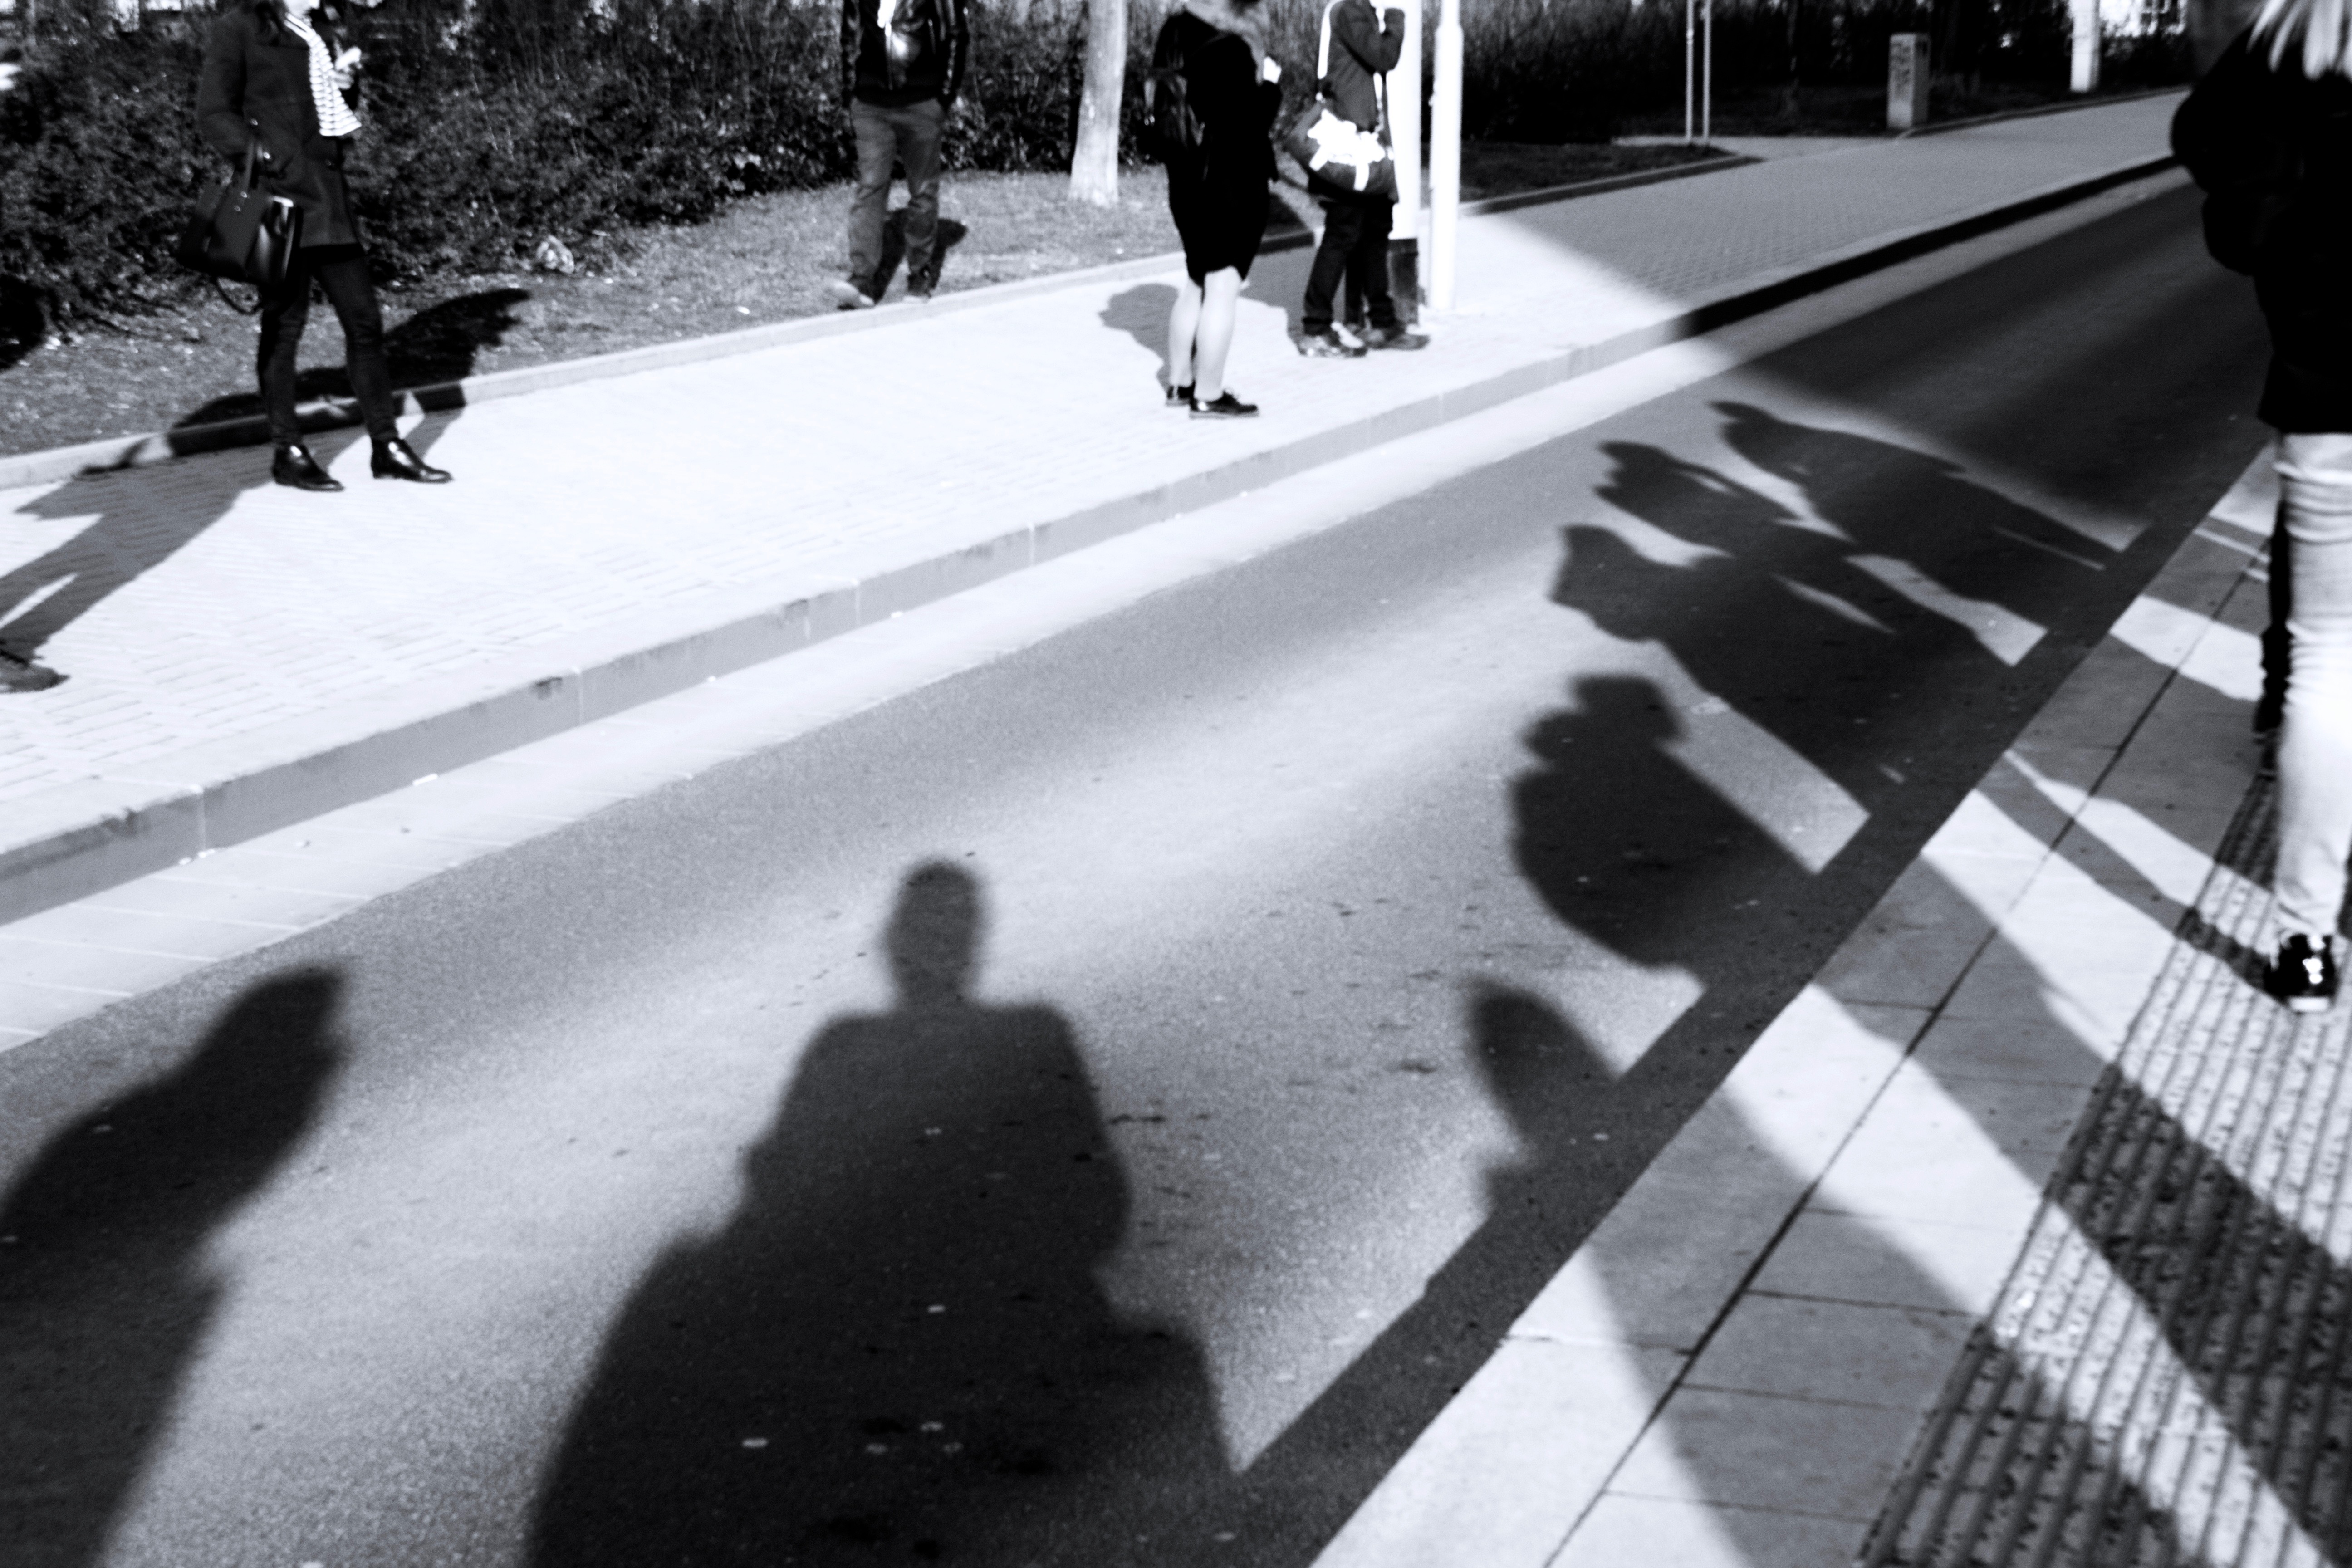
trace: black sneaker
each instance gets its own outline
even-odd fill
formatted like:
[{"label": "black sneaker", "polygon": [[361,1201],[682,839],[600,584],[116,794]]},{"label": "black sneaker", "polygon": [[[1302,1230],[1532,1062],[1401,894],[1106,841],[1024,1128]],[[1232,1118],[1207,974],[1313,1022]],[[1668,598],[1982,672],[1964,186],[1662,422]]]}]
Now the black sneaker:
[{"label": "black sneaker", "polygon": [[1368,348],[1381,351],[1418,351],[1427,347],[1431,340],[1426,335],[1412,331],[1402,327],[1382,328],[1375,326],[1366,330],[1363,335]]},{"label": "black sneaker", "polygon": [[1193,384],[1169,385],[1166,390],[1165,406],[1171,409],[1181,409],[1189,411],[1194,407]]},{"label": "black sneaker", "polygon": [[1326,328],[1319,331],[1306,331],[1297,341],[1297,351],[1306,357],[1351,359],[1363,357],[1368,351],[1363,347],[1344,342],[1333,329]]},{"label": "black sneaker", "polygon": [[28,693],[48,689],[61,683],[64,678],[56,672],[0,647],[0,692]]},{"label": "black sneaker", "polygon": [[2330,942],[2324,938],[2317,942],[2300,933],[2284,938],[2264,975],[2265,990],[2294,1014],[2319,1014],[2329,1010],[2340,985],[2338,970]]},{"label": "black sneaker", "polygon": [[1228,391],[1221,394],[1215,400],[1204,402],[1194,399],[1191,412],[1194,417],[1227,418],[1256,416],[1259,412],[1258,405],[1244,403]]},{"label": "black sneaker", "polygon": [[919,301],[928,301],[933,298],[938,287],[938,274],[934,271],[926,270],[908,274],[906,291],[908,299]]}]

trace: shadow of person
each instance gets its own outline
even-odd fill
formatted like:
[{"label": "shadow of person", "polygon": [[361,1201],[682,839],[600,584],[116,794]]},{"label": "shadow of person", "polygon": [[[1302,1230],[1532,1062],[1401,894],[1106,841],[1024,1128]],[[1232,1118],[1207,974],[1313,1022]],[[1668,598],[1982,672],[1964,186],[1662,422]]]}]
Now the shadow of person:
[{"label": "shadow of person", "polygon": [[2044,626],[2054,625],[2084,599],[2116,552],[2104,544],[1966,477],[1959,465],[1939,457],[1854,433],[1804,426],[1748,404],[1726,400],[1712,405],[1726,417],[1725,438],[1733,450],[1768,472],[1801,487],[1814,513],[1853,540],[1855,552],[1899,559],[1954,594],[2003,607]]},{"label": "shadow of person", "polygon": [[[881,255],[875,278],[876,298],[880,299],[903,263],[906,251],[906,207],[893,207],[885,217]],[[937,220],[933,262],[935,272],[944,273],[952,248],[969,235],[968,226],[956,219],[942,216]]]},{"label": "shadow of person", "polygon": [[1176,289],[1168,284],[1154,283],[1134,286],[1110,297],[1097,316],[1103,327],[1126,332],[1138,345],[1163,360],[1166,354],[1169,318],[1176,299]]},{"label": "shadow of person", "polygon": [[312,1121],[339,1062],[331,1028],[341,982],[329,972],[301,971],[279,975],[248,991],[219,1021],[184,1066],[142,1090],[81,1118],[49,1142],[0,1205],[0,1543],[18,1568],[72,1568],[99,1562],[110,1528],[136,1483],[150,1444],[161,1431],[179,1379],[197,1351],[226,1289],[203,1258],[206,1245],[287,1156]]},{"label": "shadow of person", "polygon": [[[26,660],[37,659],[43,645],[137,578],[161,564],[228,513],[243,492],[271,483],[265,456],[234,461],[172,466],[169,469],[129,468],[68,481],[18,507],[16,515],[48,520],[97,516],[86,528],[42,554],[0,575],[0,645]],[[352,436],[311,443],[321,463],[329,463]]]},{"label": "shadow of person", "polygon": [[[523,322],[519,308],[533,297],[526,289],[509,287],[463,295],[429,306],[385,330],[384,346],[394,388],[402,390],[443,384],[474,374],[482,353],[504,344],[506,334]],[[176,421],[173,429],[183,430],[233,419],[260,416],[264,408],[257,390],[248,390],[211,398]],[[305,405],[333,397],[349,403],[353,395],[345,365],[316,365],[299,373],[296,397]],[[331,313],[325,323],[313,320],[310,330],[337,331]],[[436,412],[448,408],[448,400],[439,397],[433,404]],[[321,416],[320,419],[340,422],[340,416]]]},{"label": "shadow of person", "polygon": [[887,937],[898,999],[890,1011],[835,1020],[811,1044],[773,1125],[746,1157],[740,1205],[717,1235],[676,1246],[650,1269],[608,1337],[599,1368],[579,1403],[538,1509],[533,1560],[548,1568],[674,1562],[701,1564],[944,1560],[989,1564],[1125,1559],[1134,1540],[1190,1520],[1229,1475],[1198,1355],[1176,1336],[1121,1321],[1094,1276],[1122,1237],[1129,1201],[1069,1024],[1046,1006],[983,1006],[970,996],[982,920],[979,884],[959,866],[930,862],[906,877]]}]

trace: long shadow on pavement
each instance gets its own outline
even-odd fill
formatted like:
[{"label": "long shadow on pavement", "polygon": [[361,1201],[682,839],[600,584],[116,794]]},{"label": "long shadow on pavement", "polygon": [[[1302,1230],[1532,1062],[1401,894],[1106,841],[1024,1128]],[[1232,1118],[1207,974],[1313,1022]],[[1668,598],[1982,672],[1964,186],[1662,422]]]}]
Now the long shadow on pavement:
[{"label": "long shadow on pavement", "polygon": [[1122,1237],[1130,1199],[1070,1024],[1051,1007],[984,1005],[971,996],[982,921],[980,884],[959,866],[932,862],[906,877],[887,940],[898,1001],[889,1012],[835,1019],[813,1041],[770,1131],[746,1155],[741,1204],[718,1234],[677,1246],[651,1268],[615,1325],[560,1450],[538,1511],[533,1560],[548,1568],[602,1564],[947,1562],[1005,1565],[1072,1560],[1073,1532],[1097,1531],[1082,1561],[1145,1561],[1231,1477],[1198,1351],[1175,1334],[1120,1319],[1095,1277]]},{"label": "long shadow on pavement", "polygon": [[341,1056],[331,1031],[341,982],[325,971],[286,973],[251,989],[228,1010],[184,1065],[152,1085],[83,1117],[57,1135],[0,1204],[0,1555],[21,1568],[76,1568],[97,1562],[166,1422],[180,1380],[200,1350],[226,1288],[205,1259],[207,1247],[308,1131]]}]

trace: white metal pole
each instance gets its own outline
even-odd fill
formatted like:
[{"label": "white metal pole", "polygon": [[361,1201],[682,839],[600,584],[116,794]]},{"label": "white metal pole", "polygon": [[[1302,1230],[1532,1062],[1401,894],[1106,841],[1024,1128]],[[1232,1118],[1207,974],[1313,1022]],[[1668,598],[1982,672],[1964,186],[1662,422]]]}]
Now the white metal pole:
[{"label": "white metal pole", "polygon": [[1435,310],[1450,310],[1454,305],[1459,211],[1459,189],[1463,78],[1463,32],[1459,0],[1441,0],[1432,105],[1431,150],[1431,233],[1430,303]]},{"label": "white metal pole", "polygon": [[1695,140],[1695,102],[1696,91],[1695,70],[1696,0],[1685,0],[1685,138],[1686,144]]},{"label": "white metal pole", "polygon": [[1398,64],[1389,75],[1386,94],[1391,122],[1392,149],[1398,174],[1399,195],[1391,233],[1399,238],[1417,238],[1423,209],[1423,163],[1422,143],[1423,16],[1420,0],[1404,0],[1405,33]]},{"label": "white metal pole", "polygon": [[1704,23],[1704,65],[1701,109],[1700,140],[1704,143],[1711,143],[1712,64],[1712,13],[1713,0],[1701,0]]}]

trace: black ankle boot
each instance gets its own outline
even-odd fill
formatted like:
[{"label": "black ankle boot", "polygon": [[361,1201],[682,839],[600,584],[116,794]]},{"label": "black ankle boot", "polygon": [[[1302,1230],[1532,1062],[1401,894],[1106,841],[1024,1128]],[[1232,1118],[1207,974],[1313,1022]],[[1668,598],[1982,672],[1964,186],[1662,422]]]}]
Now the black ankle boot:
[{"label": "black ankle boot", "polygon": [[272,464],[272,478],[277,484],[313,491],[341,491],[344,487],[331,476],[300,444],[280,445],[276,449]]},{"label": "black ankle boot", "polygon": [[395,438],[375,443],[371,460],[371,470],[373,477],[379,479],[397,479],[429,484],[447,483],[452,478],[450,472],[428,465],[404,439]]}]

